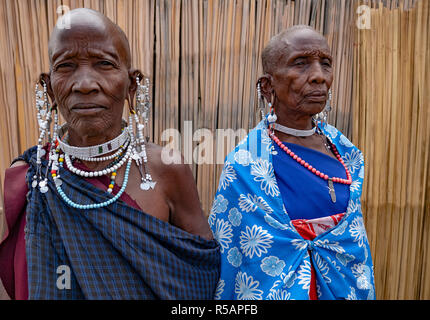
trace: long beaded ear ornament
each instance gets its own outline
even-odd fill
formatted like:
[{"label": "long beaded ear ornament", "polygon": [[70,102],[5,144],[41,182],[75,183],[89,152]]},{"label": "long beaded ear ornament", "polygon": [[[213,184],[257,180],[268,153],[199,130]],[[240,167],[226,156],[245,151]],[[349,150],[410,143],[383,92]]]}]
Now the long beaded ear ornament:
[{"label": "long beaded ear ornament", "polygon": [[322,112],[321,112],[317,114],[313,117],[313,121],[317,129],[316,131],[322,138],[323,136],[323,142],[326,149],[329,153],[332,149],[331,146],[328,142],[327,144],[327,139],[324,134],[320,127],[318,126],[318,122],[322,123],[321,124],[321,127],[325,127],[327,123],[328,114],[332,109],[331,104],[332,94],[331,89],[329,89],[328,94],[328,100],[327,98],[326,104]]},{"label": "long beaded ear ornament", "polygon": [[[129,122],[130,134],[134,142],[132,159],[136,161],[136,163],[141,175],[141,181],[140,188],[144,191],[155,188],[156,182],[152,180],[152,177],[148,170],[147,164],[148,160],[146,150],[146,139],[144,135],[144,130],[148,123],[150,108],[151,104],[149,94],[149,78],[144,78],[145,84],[141,84],[139,77],[136,77],[137,90],[136,93],[136,110],[131,110],[129,117]],[[133,129],[137,132],[136,136],[136,140],[133,139],[134,136]],[[134,126],[132,124],[134,119]]]},{"label": "long beaded ear ornament", "polygon": [[[37,118],[39,129],[39,137],[37,146],[36,171],[31,186],[34,188],[39,187],[40,192],[45,193],[48,191],[47,183],[48,179],[47,176],[49,168],[51,164],[51,159],[44,173],[42,171],[42,158],[46,153],[43,147],[44,142],[50,144],[56,139],[51,139],[51,135],[50,128],[52,120],[52,114],[54,114],[54,138],[56,134],[56,129],[58,125],[58,114],[56,108],[50,108],[47,91],[47,87],[45,82],[41,80],[43,87],[43,91],[39,90],[39,84],[36,84],[35,89]],[[51,146],[51,153],[53,148]]]},{"label": "long beaded ear ornament", "polygon": [[313,120],[316,127],[318,122],[321,122],[321,125],[324,127],[327,122],[328,114],[332,109],[331,104],[332,94],[331,89],[329,89],[328,94],[328,98],[326,102],[326,104],[322,112],[319,113],[313,116]]},{"label": "long beaded ear ornament", "polygon": [[261,93],[261,83],[260,79],[257,83],[257,92],[258,106],[259,112],[261,115],[261,119],[265,119],[265,106],[264,99]]}]

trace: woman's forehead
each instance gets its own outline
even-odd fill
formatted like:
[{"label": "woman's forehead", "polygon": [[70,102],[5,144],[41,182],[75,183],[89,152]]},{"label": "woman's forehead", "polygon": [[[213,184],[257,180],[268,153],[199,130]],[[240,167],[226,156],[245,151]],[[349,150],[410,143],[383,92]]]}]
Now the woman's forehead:
[{"label": "woman's forehead", "polygon": [[76,27],[72,29],[62,31],[55,34],[50,40],[50,47],[52,58],[54,61],[60,54],[74,52],[76,55],[80,49],[89,50],[87,49],[100,50],[108,49],[110,51],[121,51],[121,46],[113,41],[113,37],[110,37],[105,31],[94,28],[90,26],[85,28],[81,27]]},{"label": "woman's forehead", "polygon": [[290,56],[295,54],[302,53],[306,55],[331,56],[329,47],[327,42],[325,38],[320,35],[313,32],[309,32],[305,33],[298,32],[285,39],[286,46],[285,46]]},{"label": "woman's forehead", "polygon": [[118,27],[108,20],[93,15],[91,19],[87,17],[82,17],[74,18],[71,22],[70,28],[66,29],[55,28],[49,41],[49,54],[51,62],[63,55],[75,51],[75,54],[91,50],[91,53],[106,53],[117,57],[123,60],[127,65],[131,61],[128,40]]}]

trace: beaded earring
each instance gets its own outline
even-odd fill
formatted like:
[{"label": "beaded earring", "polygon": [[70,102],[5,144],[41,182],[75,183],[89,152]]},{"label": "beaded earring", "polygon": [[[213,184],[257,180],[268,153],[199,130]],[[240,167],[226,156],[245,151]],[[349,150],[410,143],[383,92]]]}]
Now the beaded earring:
[{"label": "beaded earring", "polygon": [[261,93],[261,82],[262,81],[258,80],[257,85],[257,90],[258,106],[259,112],[261,116],[261,119],[259,120],[265,119],[265,104],[264,99]]},{"label": "beaded earring", "polygon": [[326,104],[322,112],[319,113],[313,116],[313,120],[315,124],[315,125],[319,122],[321,122],[322,126],[324,127],[327,122],[328,114],[332,109],[331,104],[332,94],[331,89],[329,89],[328,94],[328,100],[327,98]]},{"label": "beaded earring", "polygon": [[[39,83],[36,84],[35,89],[35,101],[37,113],[37,120],[39,128],[39,137],[37,147],[36,165],[37,163],[36,173],[33,177],[32,186],[34,188],[39,187],[40,192],[45,193],[48,191],[47,182],[48,180],[47,175],[51,162],[47,167],[45,172],[42,172],[42,158],[46,153],[43,147],[44,143],[52,144],[52,141],[55,141],[58,127],[58,115],[57,108],[50,105],[47,92],[47,84],[41,79],[41,83],[43,87],[43,91],[39,89]],[[50,126],[51,128],[52,116],[54,119],[53,137],[51,137]],[[53,161],[50,155],[49,162]],[[52,152],[52,145],[49,152]]]},{"label": "beaded earring", "polygon": [[277,121],[277,117],[275,113],[274,109],[271,102],[268,103],[269,109],[269,114],[267,118],[269,125],[273,125]]},{"label": "beaded earring", "polygon": [[137,88],[136,93],[136,109],[131,108],[129,116],[129,127],[131,139],[133,144],[132,158],[135,160],[141,175],[141,180],[140,189],[145,190],[154,189],[156,184],[152,179],[147,166],[148,158],[147,159],[146,144],[147,140],[144,134],[144,130],[147,126],[149,121],[149,115],[151,103],[150,104],[149,85],[149,78],[144,78],[144,84],[141,84],[139,76],[137,76],[136,79]]},{"label": "beaded earring", "polygon": [[257,92],[259,104],[259,109],[261,113],[261,119],[265,119],[266,125],[267,126],[272,130],[277,120],[277,117],[271,101],[268,102],[269,113],[267,117],[265,117],[265,103],[263,95],[261,93],[261,84],[260,79],[257,83]]}]

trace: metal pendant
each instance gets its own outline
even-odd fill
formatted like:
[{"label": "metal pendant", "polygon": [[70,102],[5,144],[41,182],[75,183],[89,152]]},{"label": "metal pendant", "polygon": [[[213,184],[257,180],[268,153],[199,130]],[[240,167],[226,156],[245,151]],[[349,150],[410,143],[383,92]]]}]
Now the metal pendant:
[{"label": "metal pendant", "polygon": [[39,182],[39,189],[41,193],[46,193],[48,190],[47,184],[46,180],[43,180]]},{"label": "metal pendant", "polygon": [[60,178],[56,178],[55,180],[54,178],[54,182],[56,186],[57,187],[58,187],[62,185],[62,180]]},{"label": "metal pendant", "polygon": [[146,191],[150,189],[154,189],[156,184],[156,182],[152,181],[147,181],[149,180],[145,181],[140,184],[140,188],[145,191]]},{"label": "metal pendant", "polygon": [[332,178],[329,178],[328,181],[328,185],[329,193],[331,197],[332,202],[335,203],[336,203],[336,196],[334,187]]},{"label": "metal pendant", "polygon": [[142,182],[140,185],[141,190],[144,190],[145,191],[149,190],[150,186],[148,182]]}]

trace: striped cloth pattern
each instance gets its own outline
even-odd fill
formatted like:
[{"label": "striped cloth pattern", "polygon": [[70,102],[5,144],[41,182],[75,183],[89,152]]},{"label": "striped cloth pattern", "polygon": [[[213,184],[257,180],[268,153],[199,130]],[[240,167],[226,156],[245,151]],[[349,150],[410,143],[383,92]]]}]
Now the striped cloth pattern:
[{"label": "striped cloth pattern", "polygon": [[[49,191],[43,195],[37,188],[31,188],[31,183],[36,167],[36,148],[34,147],[25,152],[20,158],[31,165],[26,178],[30,190],[27,197],[26,252],[28,265],[29,299],[212,299],[214,294],[219,276],[220,255],[218,243],[214,240],[210,241],[189,233],[132,207],[120,200],[107,207],[83,211],[67,206],[58,195],[51,177],[48,184]],[[61,170],[62,188],[72,201],[79,203],[102,202],[113,196],[66,170]],[[70,289],[64,289],[63,277],[62,266],[70,268]],[[44,171],[47,162],[43,161]]]}]

